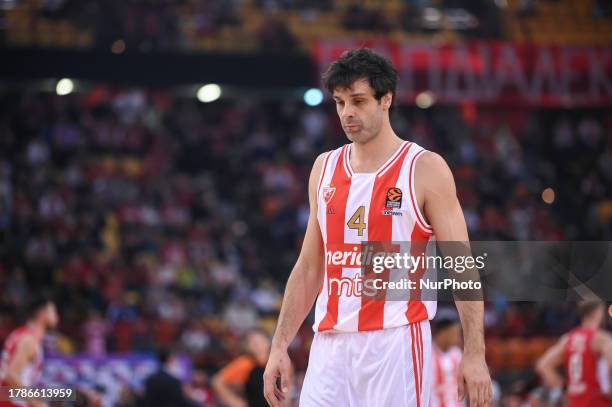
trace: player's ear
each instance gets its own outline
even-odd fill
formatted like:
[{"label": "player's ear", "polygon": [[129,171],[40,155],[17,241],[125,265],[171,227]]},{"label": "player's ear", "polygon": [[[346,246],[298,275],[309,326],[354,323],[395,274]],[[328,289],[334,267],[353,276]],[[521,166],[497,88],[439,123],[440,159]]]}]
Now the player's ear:
[{"label": "player's ear", "polygon": [[388,94],[383,95],[381,99],[381,103],[383,110],[389,110],[391,106],[393,97],[391,92],[386,93]]}]

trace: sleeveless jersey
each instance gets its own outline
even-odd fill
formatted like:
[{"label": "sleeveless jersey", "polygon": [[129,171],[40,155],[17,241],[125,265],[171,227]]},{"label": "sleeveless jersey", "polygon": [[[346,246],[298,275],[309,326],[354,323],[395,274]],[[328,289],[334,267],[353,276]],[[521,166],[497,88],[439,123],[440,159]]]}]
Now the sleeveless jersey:
[{"label": "sleeveless jersey", "polygon": [[[3,383],[8,368],[16,351],[18,345],[24,335],[29,334],[30,327],[23,326],[16,329],[10,333],[5,342],[0,362],[0,382]],[[37,356],[35,360],[27,364],[22,371],[20,379],[22,384],[25,386],[34,386],[37,382],[41,372],[42,368],[43,352],[40,346],[36,353]]]},{"label": "sleeveless jersey", "polygon": [[568,381],[567,389],[568,407],[611,407],[612,403],[603,393],[598,375],[599,355],[593,350],[592,345],[593,340],[596,330],[591,328],[579,327],[570,332],[564,348],[564,365]]},{"label": "sleeveless jersey", "polygon": [[[410,248],[403,251],[415,256],[423,252],[427,242],[434,239],[433,230],[426,222],[418,207],[414,185],[414,170],[416,162],[425,150],[415,143],[403,142],[401,146],[376,173],[354,173],[349,162],[352,145],[348,144],[326,154],[318,185],[317,194],[318,211],[317,216],[324,244],[325,258],[325,276],[315,305],[315,321],[313,327],[315,331],[355,332],[392,328],[433,318],[436,310],[436,300],[422,301],[411,294],[402,300],[388,298],[385,290],[378,291],[375,299],[362,293],[363,285],[361,263],[362,242],[406,242]],[[418,280],[424,272],[421,268],[409,278]],[[388,281],[390,274],[386,271],[380,275]]]},{"label": "sleeveless jersey", "polygon": [[436,346],[433,350],[433,375],[430,405],[432,407],[463,407],[465,404],[458,399],[458,388],[457,377],[459,365],[462,357],[462,352],[458,347],[454,347],[444,352],[440,351]]}]

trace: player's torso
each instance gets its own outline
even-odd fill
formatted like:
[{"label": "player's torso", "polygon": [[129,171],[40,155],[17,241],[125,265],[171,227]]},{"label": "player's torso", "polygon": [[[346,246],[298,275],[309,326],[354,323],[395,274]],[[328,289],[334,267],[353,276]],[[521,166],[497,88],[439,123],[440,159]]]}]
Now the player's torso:
[{"label": "player's torso", "polygon": [[568,403],[569,407],[577,407],[612,406],[612,403],[603,395],[600,380],[598,376],[599,355],[593,349],[593,340],[596,330],[587,328],[579,327],[569,333],[564,352],[564,364],[568,382],[567,387]]},{"label": "player's torso", "polygon": [[461,361],[461,350],[455,347],[445,352],[441,352],[438,348],[433,351],[434,360],[433,369],[434,381],[433,379],[434,386],[431,393],[432,397],[431,402],[432,407],[456,407],[464,405],[458,399],[458,393],[457,376],[459,365]]},{"label": "player's torso", "polygon": [[[0,381],[3,381],[7,370],[13,358],[19,343],[25,335],[31,334],[27,326],[23,326],[16,329],[9,335],[5,341],[0,361]],[[39,345],[36,350],[35,354],[35,358],[27,363],[21,372],[20,377],[22,384],[29,386],[35,385],[41,373],[43,356],[42,347]]]},{"label": "player's torso", "polygon": [[436,303],[415,301],[408,307],[407,301],[371,301],[361,296],[359,276],[362,272],[359,261],[363,242],[422,242],[421,249],[433,236],[432,229],[426,222],[418,207],[414,185],[414,169],[417,159],[426,150],[413,143],[406,142],[374,173],[354,173],[350,165],[350,144],[326,154],[317,192],[318,211],[317,216],[325,248],[326,276],[317,301],[314,330],[319,331],[329,330],[350,332],[395,327],[433,317]]}]

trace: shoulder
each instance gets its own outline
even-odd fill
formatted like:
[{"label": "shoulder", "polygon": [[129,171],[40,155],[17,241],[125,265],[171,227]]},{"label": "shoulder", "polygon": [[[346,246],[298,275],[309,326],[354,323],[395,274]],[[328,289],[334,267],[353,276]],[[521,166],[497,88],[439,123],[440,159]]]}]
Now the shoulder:
[{"label": "shoulder", "polygon": [[424,172],[428,172],[432,171],[438,173],[444,173],[449,172],[450,174],[450,169],[445,159],[438,153],[427,150],[422,150],[422,152],[419,156],[416,165],[417,170],[421,170]]},{"label": "shoulder", "polygon": [[602,351],[607,348],[608,349],[612,349],[612,336],[609,332],[602,329],[598,329],[595,333],[593,339],[593,347],[598,351]]},{"label": "shoulder", "polygon": [[17,338],[17,344],[18,348],[27,350],[32,352],[35,351],[38,345],[38,342],[34,336],[30,333],[26,331],[22,331]]},{"label": "shoulder", "polygon": [[313,164],[311,172],[310,179],[311,187],[316,188],[317,184],[325,169],[325,167],[329,160],[333,157],[337,157],[346,145],[346,144],[336,149],[324,152],[318,155]]},{"label": "shoulder", "polygon": [[417,182],[428,187],[427,189],[442,192],[454,193],[455,189],[454,179],[451,170],[446,161],[440,154],[427,150],[423,150],[415,164],[415,175],[418,180]]},{"label": "shoulder", "polygon": [[322,167],[325,163],[327,161],[333,157],[336,157],[341,154],[343,150],[349,146],[351,145],[349,144],[345,144],[335,149],[327,151],[320,154],[316,158],[314,163],[313,168],[318,167],[316,166]]}]

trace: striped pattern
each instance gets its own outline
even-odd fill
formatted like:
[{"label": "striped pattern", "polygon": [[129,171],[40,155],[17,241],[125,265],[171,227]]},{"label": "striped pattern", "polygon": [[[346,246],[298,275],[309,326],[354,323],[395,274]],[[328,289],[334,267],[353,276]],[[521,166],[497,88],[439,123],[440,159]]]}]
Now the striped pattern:
[{"label": "striped pattern", "polygon": [[435,347],[432,352],[433,358],[433,373],[430,403],[430,407],[463,407],[464,403],[459,401],[458,396],[458,385],[457,378],[459,365],[462,357],[462,351],[457,347],[453,347],[444,352]]},{"label": "striped pattern", "polygon": [[414,374],[417,407],[421,406],[423,371],[423,348],[422,337],[419,323],[414,324],[410,324],[411,335],[412,355],[413,370]]},{"label": "striped pattern", "polygon": [[[414,170],[416,162],[425,150],[414,143],[404,142],[378,171],[371,173],[355,173],[350,164],[352,145],[348,144],[326,154],[317,189],[318,220],[325,248],[326,257],[338,252],[361,251],[360,243],[365,242],[410,242],[410,252],[422,251],[427,243],[434,238],[433,231],[418,207],[414,185]],[[391,328],[433,318],[436,308],[436,301],[421,301],[413,295],[409,301],[390,300],[389,293],[379,290],[376,299],[366,296],[353,295],[357,284],[349,282],[362,274],[360,267],[354,264],[334,264],[326,262],[325,276],[315,307],[315,322],[312,329],[319,332],[326,331],[357,332]],[[399,188],[402,193],[400,208],[387,208],[387,193],[390,188]],[[387,281],[390,277],[389,270],[379,275]],[[361,227],[364,223],[366,228],[348,225],[351,219]],[[424,271],[420,270],[410,277],[421,277]],[[396,212],[395,216],[382,211],[386,210]],[[360,212],[363,216],[355,217]]]}]

